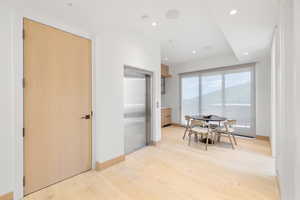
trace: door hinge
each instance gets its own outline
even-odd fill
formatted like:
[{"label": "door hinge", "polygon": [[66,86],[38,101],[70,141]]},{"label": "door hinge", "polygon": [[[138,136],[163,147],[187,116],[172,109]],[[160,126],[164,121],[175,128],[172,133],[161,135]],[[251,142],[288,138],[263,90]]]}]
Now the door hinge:
[{"label": "door hinge", "polygon": [[25,136],[25,128],[22,129],[23,139]]},{"label": "door hinge", "polygon": [[26,183],[25,176],[23,176],[23,177],[23,186],[24,188]]},{"label": "door hinge", "polygon": [[23,40],[25,40],[25,30],[23,28],[22,35]]},{"label": "door hinge", "polygon": [[22,79],[22,85],[24,89],[25,87],[25,83],[26,85],[25,78]]}]

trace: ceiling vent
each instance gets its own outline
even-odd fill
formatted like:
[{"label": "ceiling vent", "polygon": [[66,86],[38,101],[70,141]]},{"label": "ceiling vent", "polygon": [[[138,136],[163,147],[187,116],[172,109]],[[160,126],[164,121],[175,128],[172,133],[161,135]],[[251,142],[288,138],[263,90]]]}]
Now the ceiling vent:
[{"label": "ceiling vent", "polygon": [[179,11],[175,9],[170,9],[172,10],[168,10],[166,13],[166,18],[169,19],[178,19],[180,15],[180,12]]}]

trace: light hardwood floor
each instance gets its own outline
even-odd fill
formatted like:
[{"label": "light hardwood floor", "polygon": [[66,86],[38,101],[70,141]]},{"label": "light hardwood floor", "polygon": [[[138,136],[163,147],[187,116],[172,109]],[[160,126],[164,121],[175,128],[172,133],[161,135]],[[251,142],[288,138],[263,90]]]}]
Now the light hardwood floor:
[{"label": "light hardwood floor", "polygon": [[184,129],[179,127],[168,127],[163,129],[162,140],[157,146],[150,146],[142,149],[127,156],[125,161],[101,172],[91,171],[62,182],[30,195],[25,198],[25,200],[135,200],[279,200],[278,191],[274,174],[273,160],[271,157],[270,146],[267,141],[251,139],[238,138],[238,146],[236,150],[232,150],[230,145],[226,143],[226,138],[224,138],[222,143],[215,146],[209,146],[208,151],[204,151],[204,145],[194,143],[189,147],[186,141],[181,140]]}]

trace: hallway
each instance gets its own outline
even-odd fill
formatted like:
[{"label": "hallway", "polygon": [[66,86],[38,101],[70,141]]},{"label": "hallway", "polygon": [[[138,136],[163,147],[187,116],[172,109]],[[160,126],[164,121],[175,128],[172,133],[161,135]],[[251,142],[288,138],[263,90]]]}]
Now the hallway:
[{"label": "hallway", "polygon": [[217,200],[275,200],[279,199],[276,181],[274,174],[274,162],[271,156],[270,144],[267,141],[243,138],[238,138],[238,146],[236,150],[232,150],[230,145],[224,142],[215,146],[209,146],[208,151],[204,151],[204,145],[194,143],[189,147],[186,142],[181,139],[184,129],[179,127],[172,126],[162,129],[162,140],[160,144],[156,146],[149,146],[126,156],[126,161],[105,170],[101,172],[91,171],[75,177],[30,195],[25,198],[25,200],[61,200],[69,199],[76,200],[151,200],[186,200],[190,199]]}]

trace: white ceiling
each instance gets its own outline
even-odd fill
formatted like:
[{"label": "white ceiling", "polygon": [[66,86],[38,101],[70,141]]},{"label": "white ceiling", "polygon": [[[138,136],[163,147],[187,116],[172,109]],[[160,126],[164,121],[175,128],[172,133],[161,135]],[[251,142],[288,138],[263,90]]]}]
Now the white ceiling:
[{"label": "white ceiling", "polygon": [[[216,20],[218,25],[224,34],[228,42],[231,46],[237,58],[241,61],[252,61],[258,60],[267,53],[270,48],[273,32],[279,17],[279,0],[229,0],[223,1],[215,0],[211,0],[211,5],[216,5],[218,2],[218,6],[211,6],[214,17]],[[238,9],[238,14],[234,16],[228,15],[228,12],[233,9]],[[243,55],[246,51],[250,55]]]},{"label": "white ceiling", "polygon": [[[180,0],[133,0],[129,1],[115,0],[50,0],[46,1],[36,0],[1,0],[25,10],[33,10],[38,13],[56,18],[67,24],[91,33],[96,34],[108,29],[119,30],[128,30],[141,33],[146,36],[160,41],[162,52],[162,62],[170,64],[175,64],[184,63],[192,60],[210,57],[216,55],[233,54],[238,58],[240,62],[252,61],[256,60],[265,55],[269,47],[274,27],[276,24],[278,12],[278,0],[190,0],[186,1]],[[165,13],[170,9],[177,9],[180,13],[179,19],[166,19]],[[228,15],[231,9],[238,9],[238,14],[234,16]],[[154,28],[151,24],[153,21],[158,22],[158,26]],[[140,18],[144,15],[150,16],[146,21]],[[197,54],[192,54],[193,49],[197,51]],[[245,51],[250,54],[245,56]],[[66,4],[72,3],[71,7]],[[163,60],[167,57],[168,61]]]}]

